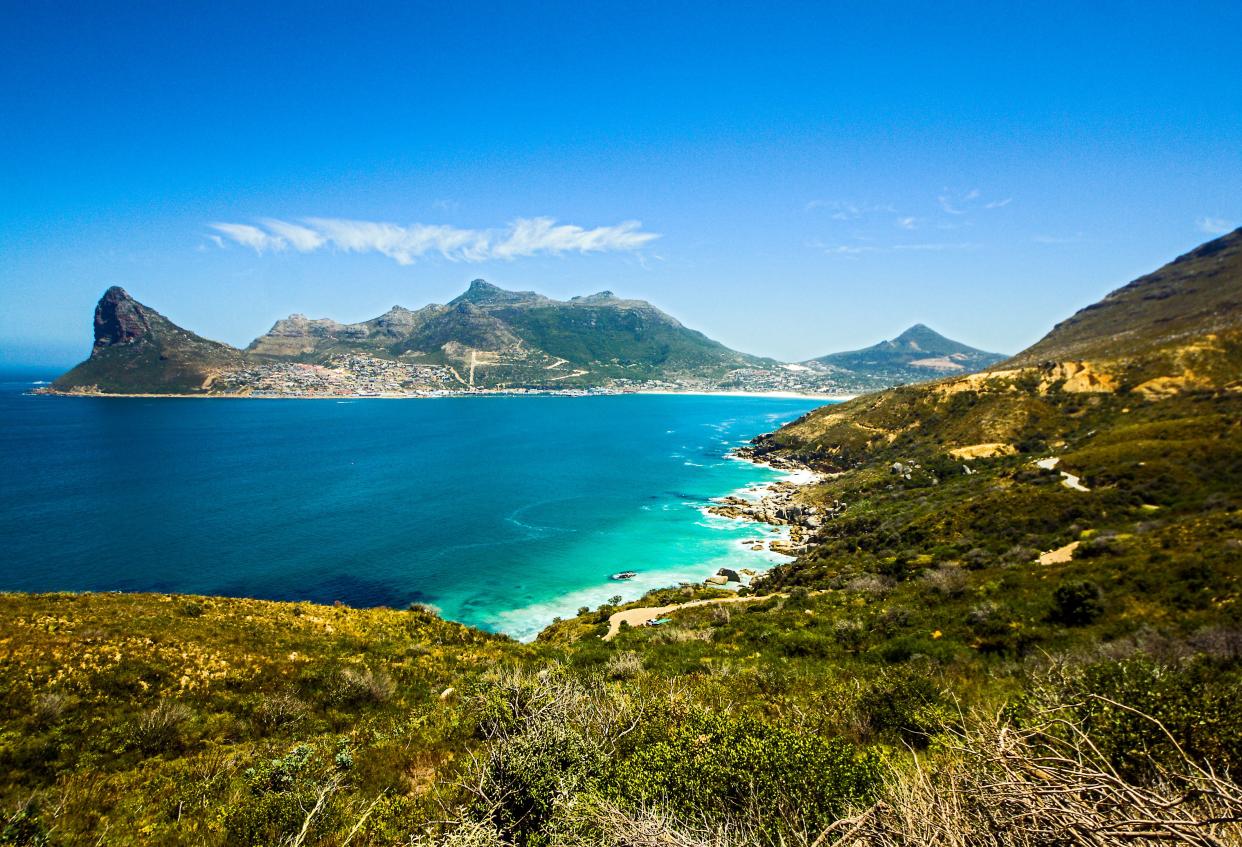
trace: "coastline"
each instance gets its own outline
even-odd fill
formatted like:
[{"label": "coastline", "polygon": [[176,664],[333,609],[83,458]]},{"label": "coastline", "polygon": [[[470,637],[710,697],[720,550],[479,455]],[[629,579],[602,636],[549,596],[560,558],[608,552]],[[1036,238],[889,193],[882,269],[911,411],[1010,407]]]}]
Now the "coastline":
[{"label": "coastline", "polygon": [[[532,605],[509,609],[498,616],[499,629],[524,644],[538,639],[543,632],[565,617],[573,618],[575,608],[594,608],[612,594],[626,595],[621,605],[634,603],[653,591],[689,586],[710,587],[733,591],[760,586],[764,575],[777,566],[793,561],[799,551],[806,530],[778,514],[789,509],[791,497],[804,486],[815,483],[822,477],[808,468],[752,458],[746,454],[751,448],[749,444],[725,452],[720,458],[779,473],[778,478],[749,481],[723,495],[712,497],[694,510],[700,515],[700,526],[708,526],[703,521],[713,522],[717,531],[744,535],[729,542],[728,558],[688,560],[661,573],[642,573],[632,582],[606,582],[583,587]],[[738,575],[736,580],[721,575],[722,570]],[[734,503],[745,503],[747,508],[735,510]]]},{"label": "coastline", "polygon": [[742,398],[793,399],[820,400],[827,402],[843,402],[854,399],[859,395],[842,394],[804,393],[790,391],[690,390],[534,389],[492,389],[449,391],[434,393],[324,394],[188,393],[168,393],[60,391],[48,388],[24,392],[31,395],[101,399],[227,399],[272,400],[429,400],[462,397],[528,396],[589,397],[638,395],[645,396],[712,396]]},{"label": "coastline", "polygon": [[781,473],[782,477],[758,487],[751,487],[714,500],[715,505],[707,507],[706,512],[720,517],[755,522],[781,528],[784,532],[782,539],[769,542],[768,549],[792,560],[808,546],[809,537],[821,527],[827,515],[818,507],[797,503],[797,495],[803,488],[819,483],[824,477],[805,464],[782,458],[760,458],[755,456],[753,447],[748,445],[729,452],[728,459],[742,461]]}]

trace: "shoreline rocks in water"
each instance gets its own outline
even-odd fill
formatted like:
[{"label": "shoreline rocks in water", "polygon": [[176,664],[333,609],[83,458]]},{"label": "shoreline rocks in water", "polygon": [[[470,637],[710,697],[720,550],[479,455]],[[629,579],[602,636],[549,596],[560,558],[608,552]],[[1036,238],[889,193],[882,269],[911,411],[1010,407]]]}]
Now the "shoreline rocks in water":
[{"label": "shoreline rocks in water", "polygon": [[[778,480],[765,486],[757,498],[750,498],[734,495],[718,498],[705,510],[710,514],[737,520],[746,520],[769,524],[776,533],[783,527],[789,527],[789,539],[773,539],[767,548],[775,553],[795,557],[807,549],[811,539],[822,527],[825,521],[844,510],[846,504],[838,502],[826,508],[800,502],[796,497],[801,488],[818,480],[820,476],[807,467],[785,459],[758,458],[750,448],[741,448],[733,453],[734,457],[790,473],[790,478]],[[753,550],[762,550],[762,542],[745,542]],[[726,576],[723,568],[716,576],[708,579],[709,584],[724,584],[710,581]]]}]

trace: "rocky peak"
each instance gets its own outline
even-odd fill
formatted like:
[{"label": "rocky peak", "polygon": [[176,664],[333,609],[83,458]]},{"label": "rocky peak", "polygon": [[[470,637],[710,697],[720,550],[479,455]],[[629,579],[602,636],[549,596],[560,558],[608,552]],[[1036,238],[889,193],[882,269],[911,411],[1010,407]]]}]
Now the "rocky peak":
[{"label": "rocky peak", "polygon": [[310,319],[302,313],[294,313],[287,318],[276,321],[267,334],[268,336],[294,338],[313,336],[322,337],[333,335],[342,330],[345,326],[331,319]]},{"label": "rocky peak", "polygon": [[106,291],[97,304],[94,316],[94,348],[102,349],[117,345],[139,343],[150,337],[152,328],[144,307],[131,297],[124,289],[118,286],[112,286]]},{"label": "rocky peak", "polygon": [[499,287],[480,279],[475,279],[470,284],[467,291],[450,302],[449,306],[458,306],[463,303],[469,303],[481,306],[514,305],[529,304],[547,301],[544,297],[532,291],[510,291]]},{"label": "rocky peak", "polygon": [[607,303],[617,300],[616,295],[611,291],[605,290],[594,294],[583,296],[576,296],[571,298],[571,302],[582,304],[590,304]]}]

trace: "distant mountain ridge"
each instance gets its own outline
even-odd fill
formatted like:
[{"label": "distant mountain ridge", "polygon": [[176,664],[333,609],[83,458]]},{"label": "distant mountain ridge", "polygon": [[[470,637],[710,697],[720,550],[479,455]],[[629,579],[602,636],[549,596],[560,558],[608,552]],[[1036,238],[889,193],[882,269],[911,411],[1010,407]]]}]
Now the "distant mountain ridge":
[{"label": "distant mountain ridge", "polygon": [[277,321],[243,350],[201,337],[177,325],[114,286],[97,305],[92,356],[54,382],[55,391],[95,393],[240,394],[402,393],[461,389],[672,388],[707,390],[793,391],[836,394],[854,393],[978,369],[1002,358],[950,340],[921,325],[866,350],[831,355],[796,366],[736,351],[685,325],[646,301],[619,297],[609,290],[560,301],[532,291],[508,291],[478,278],[456,299],[411,310],[399,305],[374,318],[351,324],[296,313]]},{"label": "distant mountain ridge", "polygon": [[438,365],[479,365],[480,353],[486,358],[486,385],[596,384],[605,379],[633,380],[722,377],[729,369],[770,365],[776,363],[735,351],[687,327],[646,301],[621,299],[606,291],[561,302],[532,291],[509,291],[476,278],[465,292],[444,305],[434,304],[412,311],[398,306],[378,318],[355,324],[342,324],[329,320],[310,320],[298,314],[277,322],[270,331],[250,344],[246,352],[258,358],[294,358],[315,363],[335,353],[355,352]]},{"label": "distant mountain ridge", "polygon": [[890,384],[909,382],[919,382],[938,376],[965,373],[984,369],[1005,359],[1004,355],[980,350],[947,338],[921,323],[912,326],[895,338],[863,349],[830,354],[801,363],[812,368],[839,369],[865,375],[879,382]]}]

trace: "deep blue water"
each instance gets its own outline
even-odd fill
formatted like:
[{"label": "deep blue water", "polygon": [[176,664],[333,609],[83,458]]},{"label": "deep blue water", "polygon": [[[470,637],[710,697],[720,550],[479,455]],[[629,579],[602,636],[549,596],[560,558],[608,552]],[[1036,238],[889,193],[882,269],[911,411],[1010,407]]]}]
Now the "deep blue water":
[{"label": "deep blue water", "polygon": [[[452,619],[528,638],[557,614],[686,579],[700,580],[725,563],[763,567],[774,557],[745,550],[742,538],[769,537],[769,528],[704,516],[699,510],[711,498],[775,477],[772,472],[723,457],[727,450],[816,406],[815,401],[692,396],[536,397],[471,397],[425,400],[251,400],[58,398],[27,395],[28,380],[0,383],[0,591],[103,590],[186,592],[400,607],[412,602],[431,603]],[[618,570],[637,570],[641,577],[624,584],[606,579]]]}]

